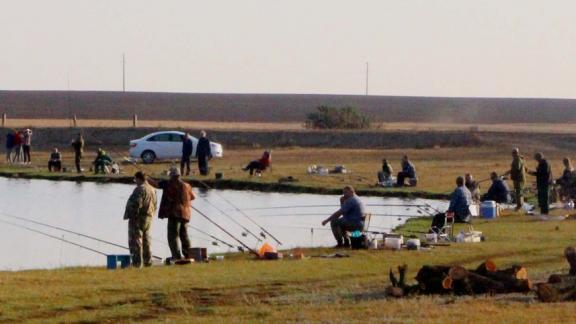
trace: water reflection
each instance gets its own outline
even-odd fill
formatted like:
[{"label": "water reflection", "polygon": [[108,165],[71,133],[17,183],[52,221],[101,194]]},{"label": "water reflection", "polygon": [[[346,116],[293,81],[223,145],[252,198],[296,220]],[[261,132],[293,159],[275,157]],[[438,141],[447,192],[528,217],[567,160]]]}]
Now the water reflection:
[{"label": "water reflection", "polygon": [[[60,227],[122,245],[127,247],[127,223],[123,218],[125,204],[134,187],[130,185],[115,184],[82,183],[0,178],[0,219],[24,226],[110,254],[125,254],[127,250],[68,233],[8,217],[12,215]],[[262,231],[256,224],[269,231],[283,243],[282,248],[290,248],[300,246],[329,246],[334,244],[329,226],[321,227],[320,222],[338,208],[338,196],[251,192],[245,191],[219,191],[194,188],[199,196],[193,205],[251,247],[255,247],[258,242],[252,235],[242,236],[246,229],[259,236]],[[0,270],[11,270],[86,265],[101,266],[105,264],[105,256],[20,228],[0,222],[0,249],[1,253]],[[405,204],[430,204],[435,207],[446,206],[443,202],[417,199],[408,201],[394,198],[363,197],[363,201],[368,205],[368,211],[373,212],[371,230],[387,231],[405,221],[408,217],[420,215],[415,207],[404,207]],[[206,235],[190,228],[190,234],[193,246],[207,247],[210,253],[236,251],[219,242],[217,247],[209,234],[237,247],[236,242],[194,211],[190,225],[201,229]],[[152,226],[153,254],[164,257],[170,255],[166,240],[166,221],[155,218]],[[399,206],[386,208],[381,204],[394,204]]]}]

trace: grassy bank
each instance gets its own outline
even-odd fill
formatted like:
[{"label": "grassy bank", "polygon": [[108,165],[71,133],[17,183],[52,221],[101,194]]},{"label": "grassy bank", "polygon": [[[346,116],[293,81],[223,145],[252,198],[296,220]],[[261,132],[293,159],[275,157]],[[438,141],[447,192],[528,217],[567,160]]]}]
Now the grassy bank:
[{"label": "grassy bank", "polygon": [[[432,297],[424,296],[401,300],[386,300],[383,295],[383,288],[388,284],[387,269],[406,263],[409,268],[409,278],[413,278],[418,268],[425,264],[458,264],[473,266],[490,257],[501,267],[520,262],[526,266],[532,279],[541,280],[551,273],[567,272],[568,266],[562,256],[564,246],[575,244],[576,221],[540,222],[526,216],[510,215],[494,221],[477,221],[474,227],[484,233],[487,241],[476,244],[453,244],[449,247],[439,247],[431,251],[345,251],[351,257],[339,259],[310,258],[306,260],[254,261],[248,256],[238,256],[219,262],[186,266],[156,267],[146,269],[109,271],[102,268],[78,268],[0,273],[0,321],[116,321],[164,320],[210,322],[301,321],[400,321],[404,322],[441,321],[556,322],[573,319],[574,303],[542,304],[534,300],[533,294],[524,295],[461,297]],[[400,230],[407,235],[417,235],[428,226],[430,220],[414,220]],[[323,249],[304,250],[306,255],[318,255],[335,251]]]},{"label": "grassy bank", "polygon": [[[491,171],[504,172],[510,167],[509,147],[495,146],[491,147],[394,150],[377,150],[286,148],[273,150],[273,167],[264,173],[262,177],[251,177],[241,169],[247,162],[260,156],[262,150],[226,150],[224,159],[216,159],[211,162],[212,174],[208,176],[200,176],[196,173],[187,179],[205,181],[210,186],[221,188],[246,189],[268,191],[338,193],[343,186],[349,184],[354,185],[363,195],[392,196],[414,196],[434,198],[442,198],[453,190],[455,177],[471,172],[477,179],[486,179]],[[121,176],[96,176],[87,171],[79,177],[75,172],[59,173],[48,173],[46,168],[49,152],[33,152],[33,164],[29,166],[9,166],[3,160],[0,164],[0,175],[59,180],[86,181],[110,181],[130,183],[132,174],[140,168],[155,177],[164,176],[171,163],[160,163],[149,165],[138,165],[124,164]],[[381,167],[381,158],[389,158],[396,173],[400,168],[399,161],[403,154],[408,154],[416,166],[420,182],[416,188],[383,188],[375,187],[376,173]],[[345,165],[349,174],[335,174],[326,176],[308,175],[306,171],[307,167],[313,164],[331,168],[337,165]],[[570,151],[550,148],[545,152],[553,166],[555,175],[561,175],[561,157],[570,156]],[[73,163],[72,152],[64,152],[64,164],[71,170]],[[94,160],[94,154],[89,151],[83,162],[84,168],[88,169],[90,161]],[[111,149],[112,157],[120,161],[124,155],[122,150]],[[297,182],[279,183],[280,179],[290,176],[296,178]],[[224,181],[213,181],[215,172],[224,173]],[[528,168],[535,169],[536,163],[527,158]],[[490,182],[483,182],[482,189],[487,190]],[[196,186],[203,187],[197,181]]]}]

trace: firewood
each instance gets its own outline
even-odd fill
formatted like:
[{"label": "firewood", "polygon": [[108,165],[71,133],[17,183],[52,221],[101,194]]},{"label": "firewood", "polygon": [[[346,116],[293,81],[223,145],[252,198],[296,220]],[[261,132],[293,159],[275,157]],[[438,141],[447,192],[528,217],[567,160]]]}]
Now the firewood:
[{"label": "firewood", "polygon": [[573,283],[560,282],[560,283],[551,284],[549,283],[541,283],[537,284],[536,291],[539,300],[543,302],[575,301],[576,299],[576,289]]},{"label": "firewood", "polygon": [[398,266],[399,278],[398,286],[403,287],[405,286],[405,281],[407,269],[407,265],[405,264],[401,266]]},{"label": "firewood", "polygon": [[398,281],[395,276],[391,268],[390,268],[389,272],[389,276],[392,286],[393,287],[397,287],[398,285]]},{"label": "firewood", "polygon": [[487,260],[478,266],[476,270],[474,272],[479,273],[477,274],[483,275],[489,272],[493,272],[496,271],[496,266],[495,264],[491,259]]},{"label": "firewood", "polygon": [[442,282],[442,286],[443,288],[448,290],[453,288],[453,280],[449,277],[451,276],[446,276]]},{"label": "firewood", "polygon": [[444,288],[443,284],[444,280],[448,275],[450,267],[446,266],[429,266],[425,265],[419,270],[417,274],[416,279],[419,285],[419,289],[422,293],[429,294],[441,294],[449,292],[449,290]]},{"label": "firewood", "polygon": [[548,283],[555,283],[568,282],[572,284],[576,287],[576,276],[570,275],[566,275],[552,274],[548,279]]},{"label": "firewood", "polygon": [[398,298],[405,296],[404,291],[402,288],[393,286],[390,286],[385,289],[385,295],[389,297],[393,297]]}]

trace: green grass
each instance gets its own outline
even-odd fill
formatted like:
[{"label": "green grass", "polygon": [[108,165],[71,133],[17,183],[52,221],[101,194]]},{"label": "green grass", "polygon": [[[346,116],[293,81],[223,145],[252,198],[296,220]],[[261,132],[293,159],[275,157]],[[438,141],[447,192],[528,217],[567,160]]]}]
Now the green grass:
[{"label": "green grass", "polygon": [[[413,278],[418,268],[425,264],[459,264],[472,267],[491,257],[501,268],[518,262],[527,266],[530,277],[535,281],[544,280],[550,273],[566,273],[568,268],[562,254],[566,246],[575,244],[576,221],[540,222],[525,216],[513,215],[499,218],[495,221],[476,221],[474,227],[486,236],[486,242],[474,244],[453,244],[449,247],[438,247],[430,251],[391,251],[385,250],[347,251],[351,258],[331,259],[312,258],[304,260],[256,261],[247,256],[228,256],[225,261],[193,265],[109,271],[102,268],[78,268],[0,273],[0,320],[10,322],[27,320],[48,322],[77,321],[158,321],[162,320],[210,322],[335,321],[408,322],[439,321],[557,322],[573,318],[574,303],[541,304],[535,300],[533,294],[490,297],[423,296],[399,300],[388,300],[383,297],[383,290],[388,284],[388,270],[405,263],[409,266],[409,278]],[[410,222],[399,231],[407,235],[419,234],[428,227],[430,219],[418,219]],[[305,255],[315,255],[334,252],[328,249],[307,249]]]}]

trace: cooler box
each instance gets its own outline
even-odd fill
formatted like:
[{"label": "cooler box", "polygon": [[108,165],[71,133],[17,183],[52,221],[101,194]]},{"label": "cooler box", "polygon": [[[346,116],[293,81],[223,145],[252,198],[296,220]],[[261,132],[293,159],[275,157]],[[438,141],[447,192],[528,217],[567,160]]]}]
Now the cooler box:
[{"label": "cooler box", "polygon": [[494,201],[485,201],[481,203],[480,208],[480,216],[485,219],[495,219],[497,216],[497,203]]}]

